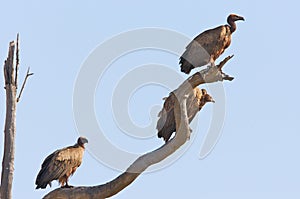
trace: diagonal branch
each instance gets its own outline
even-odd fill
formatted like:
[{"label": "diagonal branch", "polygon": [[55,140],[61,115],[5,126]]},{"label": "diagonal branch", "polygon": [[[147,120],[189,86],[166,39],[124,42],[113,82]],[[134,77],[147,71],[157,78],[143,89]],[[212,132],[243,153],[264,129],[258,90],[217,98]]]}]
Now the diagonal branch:
[{"label": "diagonal branch", "polygon": [[208,68],[194,74],[180,85],[173,93],[176,97],[174,108],[175,119],[177,132],[174,138],[161,147],[151,152],[144,154],[132,163],[126,171],[108,183],[96,186],[86,187],[82,186],[68,189],[63,188],[59,188],[52,191],[45,196],[44,199],[53,199],[57,198],[64,199],[92,199],[96,198],[99,199],[111,197],[130,185],[139,175],[149,167],[165,159],[178,149],[188,140],[190,133],[189,123],[187,115],[186,102],[190,92],[192,92],[195,87],[201,84],[227,80],[232,81],[222,70],[223,67],[232,56],[229,56],[223,60],[220,64],[215,67]]},{"label": "diagonal branch", "polygon": [[43,198],[45,199],[52,199],[56,198],[67,199],[79,199],[102,198],[107,198],[112,196],[116,194],[122,190],[130,184],[144,171],[150,166],[159,162],[165,159],[184,144],[188,137],[189,133],[189,129],[186,110],[186,98],[184,98],[179,105],[179,101],[176,101],[175,104],[176,121],[181,121],[179,131],[173,139],[161,147],[153,151],[143,155],[136,160],[125,172],[113,180],[105,184],[97,186],[91,187],[78,187],[70,189],[59,188],[51,192]]},{"label": "diagonal branch", "polygon": [[29,76],[33,75],[35,73],[30,73],[29,70],[30,72],[30,67],[28,67],[27,73],[24,80],[19,94],[17,98],[17,101],[18,103],[21,97],[21,95],[23,91],[27,80]]},{"label": "diagonal branch", "polygon": [[183,88],[179,88],[182,87],[186,84],[190,84],[192,88],[194,88],[200,84],[217,82],[226,80],[231,81],[235,78],[231,77],[222,71],[222,70],[225,65],[233,56],[233,55],[230,56],[228,56],[216,66],[214,67],[210,67],[201,71],[196,73],[189,78],[181,85],[180,86],[178,89],[182,89]]}]

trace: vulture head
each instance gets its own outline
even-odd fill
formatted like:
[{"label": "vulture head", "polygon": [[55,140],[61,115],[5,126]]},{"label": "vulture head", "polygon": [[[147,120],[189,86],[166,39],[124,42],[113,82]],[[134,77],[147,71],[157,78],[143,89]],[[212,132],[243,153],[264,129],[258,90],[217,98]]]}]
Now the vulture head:
[{"label": "vulture head", "polygon": [[227,19],[227,23],[230,25],[231,34],[232,33],[236,30],[236,26],[235,21],[241,20],[244,21],[245,19],[241,16],[239,16],[235,14],[230,14]]},{"label": "vulture head", "polygon": [[214,99],[209,95],[205,89],[201,89],[203,97],[201,99],[201,105],[204,106],[207,102],[211,102],[215,103]]},{"label": "vulture head", "polygon": [[88,140],[84,137],[79,137],[77,141],[77,144],[82,147],[84,148],[84,144],[88,143]]}]

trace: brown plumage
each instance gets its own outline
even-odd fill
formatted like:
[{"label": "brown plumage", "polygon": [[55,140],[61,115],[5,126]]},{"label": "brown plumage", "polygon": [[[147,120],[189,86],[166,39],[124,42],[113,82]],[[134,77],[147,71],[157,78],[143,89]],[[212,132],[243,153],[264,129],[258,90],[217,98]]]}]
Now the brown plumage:
[{"label": "brown plumage", "polygon": [[68,178],[73,175],[77,168],[81,165],[84,152],[85,149],[84,144],[89,142],[85,137],[79,137],[76,144],[62,149],[57,150],[48,156],[41,165],[41,169],[38,174],[36,180],[35,184],[37,184],[36,189],[42,188],[43,190],[49,184],[51,187],[51,181],[58,180],[62,187],[66,188],[73,187],[68,185]]},{"label": "brown plumage", "polygon": [[[172,133],[176,131],[176,125],[174,113],[174,106],[176,98],[174,94],[171,93],[167,99],[166,97],[163,108],[158,115],[159,119],[157,123],[158,136],[159,138],[163,137],[164,141],[167,142],[170,138],[172,134]],[[205,89],[200,89],[196,87],[193,93],[188,96],[187,101],[187,113],[189,121],[189,123],[191,122],[197,113],[207,102],[214,102],[213,98],[209,95]]]},{"label": "brown plumage", "polygon": [[227,19],[228,24],[217,27],[216,28],[207,30],[195,37],[192,42],[188,44],[185,51],[181,57],[179,62],[181,66],[181,71],[188,75],[193,68],[203,66],[209,63],[213,66],[216,59],[224,52],[226,48],[228,48],[231,42],[231,37],[232,33],[236,30],[236,26],[235,21],[244,20],[244,18],[240,16],[234,14],[230,14]]}]

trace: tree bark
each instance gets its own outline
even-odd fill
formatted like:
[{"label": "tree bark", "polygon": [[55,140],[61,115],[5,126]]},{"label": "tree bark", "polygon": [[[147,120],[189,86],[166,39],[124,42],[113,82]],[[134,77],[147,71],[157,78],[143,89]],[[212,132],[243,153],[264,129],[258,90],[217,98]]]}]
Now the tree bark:
[{"label": "tree bark", "polygon": [[15,52],[15,41],[11,42],[10,41],[8,57],[4,65],[4,72],[6,95],[6,114],[4,134],[4,150],[2,166],[1,185],[1,199],[12,199],[12,187],[14,167],[15,140],[16,124],[16,102],[17,104],[16,96],[17,90],[16,85],[16,81],[15,76],[17,72],[14,66]]},{"label": "tree bark", "polygon": [[113,180],[105,184],[96,186],[86,187],[76,187],[68,189],[64,188],[59,188],[52,191],[45,196],[44,199],[53,199],[57,198],[64,199],[98,199],[111,197],[130,185],[138,176],[150,166],[163,160],[180,148],[188,139],[190,135],[189,121],[187,116],[186,103],[187,98],[194,88],[200,84],[209,83],[227,80],[231,81],[233,78],[223,73],[222,68],[228,60],[232,58],[232,56],[228,56],[217,66],[208,68],[196,73],[181,84],[173,93],[176,97],[174,107],[174,111],[177,131],[175,137],[161,147],[153,151],[141,156],[123,173]]},{"label": "tree bark", "polygon": [[18,33],[16,42],[12,41],[9,45],[8,56],[4,64],[4,73],[6,96],[6,112],[4,132],[4,148],[2,166],[1,180],[0,193],[0,199],[12,199],[12,187],[14,167],[15,142],[16,128],[16,111],[17,103],[25,86],[26,80],[29,76],[33,74],[28,71],[20,93],[18,99],[17,96],[18,70],[19,66],[19,35]]}]

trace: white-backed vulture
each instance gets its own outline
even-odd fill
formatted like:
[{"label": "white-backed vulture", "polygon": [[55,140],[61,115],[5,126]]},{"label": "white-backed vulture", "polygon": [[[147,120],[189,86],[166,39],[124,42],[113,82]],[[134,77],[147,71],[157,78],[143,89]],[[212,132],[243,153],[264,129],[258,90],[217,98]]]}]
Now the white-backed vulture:
[{"label": "white-backed vulture", "polygon": [[73,186],[68,185],[68,178],[73,175],[77,168],[81,165],[84,152],[85,148],[84,144],[89,142],[85,137],[79,137],[76,144],[72,146],[66,147],[62,149],[57,150],[48,156],[41,165],[41,169],[38,174],[36,180],[35,184],[37,189],[41,188],[42,189],[46,188],[49,183],[50,187],[53,180],[58,180],[62,188],[69,188]]},{"label": "white-backed vulture", "polygon": [[227,19],[228,24],[219,26],[213,29],[206,30],[193,39],[193,41],[188,44],[185,51],[181,57],[179,62],[182,72],[189,74],[192,69],[198,67],[206,65],[209,63],[213,66],[216,59],[224,52],[226,48],[228,48],[231,42],[231,37],[232,33],[236,30],[236,26],[235,21],[244,20],[244,18],[240,16],[234,14],[230,14]]},{"label": "white-backed vulture", "polygon": [[[170,138],[172,134],[176,131],[176,125],[174,111],[174,106],[176,98],[176,97],[172,92],[165,100],[163,107],[163,108],[158,115],[159,119],[157,123],[158,136],[159,138],[163,137],[164,141],[167,142]],[[196,87],[193,93],[188,96],[187,101],[187,113],[189,121],[189,123],[191,122],[197,113],[207,102],[214,102],[213,98],[209,95],[205,89],[200,89]]]}]

